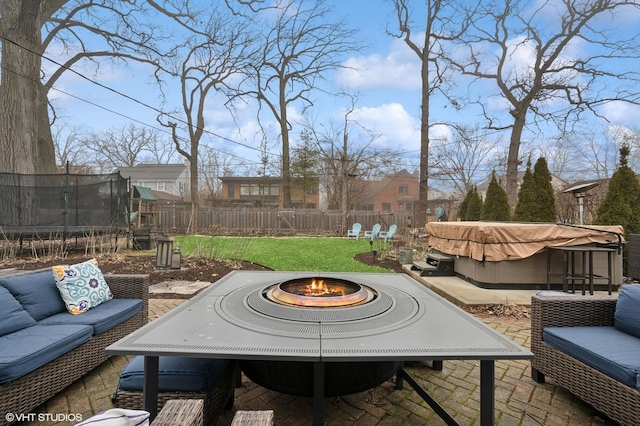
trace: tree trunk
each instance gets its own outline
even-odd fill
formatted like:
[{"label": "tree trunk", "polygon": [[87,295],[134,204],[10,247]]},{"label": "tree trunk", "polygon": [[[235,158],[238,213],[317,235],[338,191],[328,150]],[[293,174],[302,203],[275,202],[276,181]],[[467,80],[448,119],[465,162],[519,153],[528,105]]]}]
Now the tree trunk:
[{"label": "tree trunk", "polygon": [[0,172],[18,173],[50,173],[55,171],[55,161],[53,153],[53,142],[49,127],[46,89],[41,82],[41,56],[42,52],[41,25],[39,16],[40,0],[7,0],[0,3],[0,35],[2,35],[1,58],[2,70],[0,84],[0,154],[4,160],[0,164]]},{"label": "tree trunk", "polygon": [[286,104],[281,103],[281,117],[280,121],[282,144],[282,171],[283,193],[283,208],[291,208],[292,203],[291,196],[291,186],[290,163],[289,141],[288,122],[287,123]]},{"label": "tree trunk", "polygon": [[[428,48],[424,48],[421,66],[422,89],[421,100],[421,119],[420,144],[421,148],[420,159],[419,193],[418,212],[418,216],[414,224],[415,227],[420,228],[426,226],[427,220],[428,198],[429,152],[430,104],[429,75],[429,56]],[[428,34],[425,37],[425,43],[428,43]]]},{"label": "tree trunk", "polygon": [[192,217],[190,230],[192,234],[197,233],[198,227],[197,219],[198,213],[199,202],[198,185],[198,145],[196,145],[194,150],[192,148],[190,159],[190,186],[192,209]]},{"label": "tree trunk", "polygon": [[523,108],[523,112],[513,111],[514,121],[514,125],[511,133],[508,153],[506,179],[506,191],[511,209],[513,212],[517,203],[518,179],[519,153],[519,149],[521,142],[522,133],[525,125],[527,108]]}]

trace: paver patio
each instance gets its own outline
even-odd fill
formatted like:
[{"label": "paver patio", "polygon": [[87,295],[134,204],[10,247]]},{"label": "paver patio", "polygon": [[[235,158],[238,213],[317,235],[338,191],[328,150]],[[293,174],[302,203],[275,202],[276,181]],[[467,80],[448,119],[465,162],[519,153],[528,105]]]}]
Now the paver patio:
[{"label": "paver patio", "polygon": [[[589,406],[562,389],[555,387],[552,382],[537,384],[530,377],[530,361],[496,361],[496,425],[558,425],[567,426],[616,425]],[[444,424],[408,385],[402,390],[396,390],[393,382],[387,382],[382,385],[364,392],[339,398],[328,398],[325,407],[326,425],[440,425]],[[479,361],[445,361],[443,371],[436,371],[419,363],[409,363],[407,369],[442,406],[462,425],[473,425],[479,423]],[[111,398],[116,386],[119,373],[128,361],[128,357],[114,356],[39,408],[38,412],[54,415],[58,413],[79,413],[86,419],[97,412],[112,408]],[[232,411],[225,413],[217,422],[218,426],[231,425],[234,410],[275,410],[275,425],[309,425],[312,413],[312,399],[281,394],[258,386],[243,376],[242,387],[236,389],[235,404]],[[528,348],[530,337],[530,320],[495,316],[481,319],[490,326]],[[150,299],[149,319],[153,320],[182,303],[185,299]],[[65,421],[46,420],[22,423],[26,425],[59,426],[73,424]]]}]

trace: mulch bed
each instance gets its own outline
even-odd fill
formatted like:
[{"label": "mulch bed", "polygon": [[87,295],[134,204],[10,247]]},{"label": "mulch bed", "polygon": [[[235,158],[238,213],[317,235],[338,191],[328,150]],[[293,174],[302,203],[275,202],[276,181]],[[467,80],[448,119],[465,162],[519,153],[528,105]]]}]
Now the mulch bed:
[{"label": "mulch bed", "polygon": [[[118,274],[148,274],[150,285],[168,281],[194,281],[215,282],[230,272],[237,270],[270,270],[270,268],[250,262],[237,261],[194,259],[183,259],[181,269],[156,269],[156,256],[136,252],[135,254],[111,254],[98,257],[98,262],[103,273]],[[54,265],[83,262],[92,258],[86,255],[70,253],[67,258],[50,258],[44,259],[22,258],[1,262],[0,269],[13,268],[21,270],[32,270],[50,267]],[[524,318],[529,318],[529,308],[516,305],[484,305],[464,309],[478,316],[489,316]],[[404,273],[402,266],[397,260],[375,258],[371,252],[365,252],[355,256],[355,260],[364,263],[387,269],[397,273]]]}]

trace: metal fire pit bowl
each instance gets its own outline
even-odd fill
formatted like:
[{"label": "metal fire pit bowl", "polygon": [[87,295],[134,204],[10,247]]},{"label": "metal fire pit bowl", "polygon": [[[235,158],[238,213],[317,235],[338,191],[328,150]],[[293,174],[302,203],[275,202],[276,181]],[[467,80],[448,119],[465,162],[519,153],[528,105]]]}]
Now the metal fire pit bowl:
[{"label": "metal fire pit bowl", "polygon": [[269,287],[265,292],[266,297],[270,300],[277,303],[295,306],[329,308],[334,308],[357,305],[369,302],[378,294],[370,287],[347,280],[324,277],[312,277],[289,280]]}]

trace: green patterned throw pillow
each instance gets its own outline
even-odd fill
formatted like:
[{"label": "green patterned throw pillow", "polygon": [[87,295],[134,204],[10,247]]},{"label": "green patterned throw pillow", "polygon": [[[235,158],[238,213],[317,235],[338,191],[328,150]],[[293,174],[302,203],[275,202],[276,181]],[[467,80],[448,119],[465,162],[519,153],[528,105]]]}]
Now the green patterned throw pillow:
[{"label": "green patterned throw pillow", "polygon": [[95,259],[92,259],[85,262],[73,265],[58,265],[52,267],[54,278],[58,289],[69,313],[76,315],[83,313],[96,306],[113,298],[111,291]]}]

